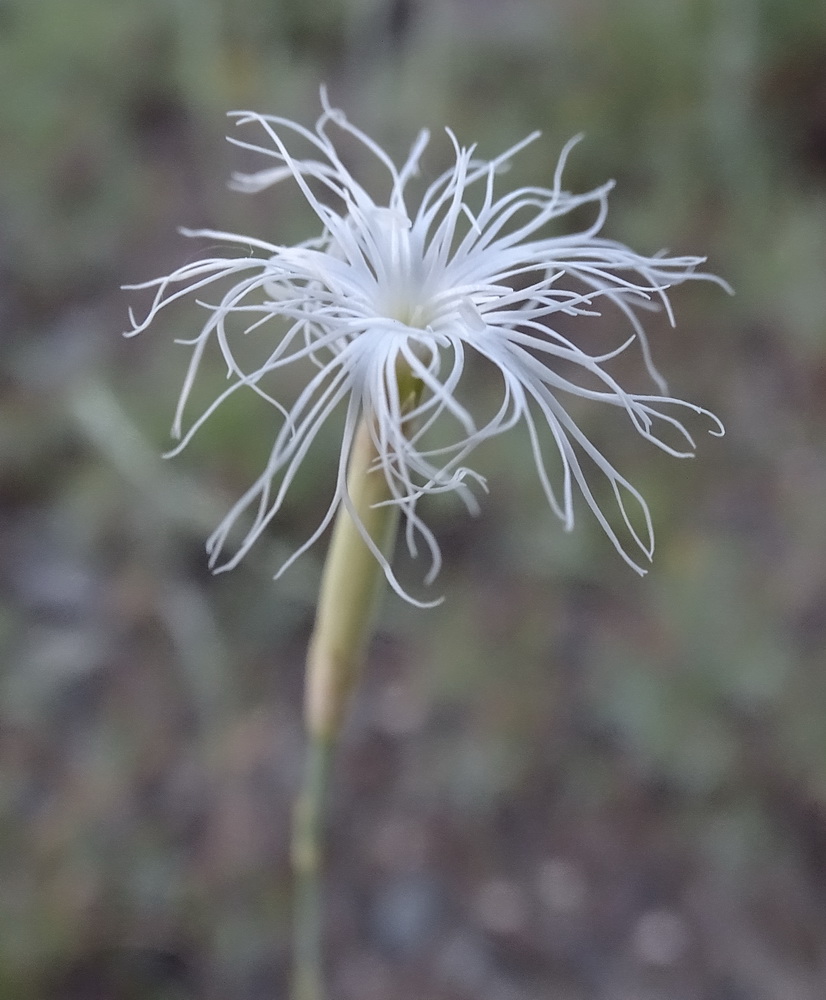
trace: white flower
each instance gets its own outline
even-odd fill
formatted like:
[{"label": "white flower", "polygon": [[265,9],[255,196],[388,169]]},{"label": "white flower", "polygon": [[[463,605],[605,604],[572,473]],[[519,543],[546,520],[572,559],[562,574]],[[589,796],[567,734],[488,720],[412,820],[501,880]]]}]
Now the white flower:
[{"label": "white flower", "polygon": [[[346,466],[359,420],[367,417],[392,501],[400,510],[411,555],[422,541],[431,560],[426,582],[434,580],[442,562],[437,540],[418,512],[419,499],[446,490],[459,496],[473,513],[478,505],[469,484],[484,486],[484,479],[464,463],[479,443],[523,423],[548,503],[567,529],[573,528],[575,486],[620,554],[638,573],[655,548],[651,520],[644,498],[585,435],[565,407],[573,395],[615,408],[641,436],[672,456],[692,456],[695,441],[674,412],[687,409],[710,419],[712,434],[723,434],[721,422],[705,409],[669,396],[653,364],[637,310],[663,307],[674,324],[667,290],[690,279],[722,280],[697,271],[704,257],[641,256],[619,242],[601,237],[612,182],[580,195],[562,190],[562,170],[577,137],[563,148],[550,188],[526,187],[495,195],[496,180],[514,154],[538,137],[536,132],[492,161],[480,160],[447,129],[456,160],[414,199],[407,192],[430,136],[423,130],[400,169],[322,93],[323,112],[313,132],[282,117],[236,112],[238,124],[257,123],[272,146],[229,140],[275,161],[270,169],[233,178],[236,189],[255,193],[281,181],[291,180],[319,220],[319,235],[293,247],[235,234],[208,230],[182,232],[237,247],[237,256],[207,257],[133,288],[156,288],[149,314],[139,322],[130,310],[131,336],[145,329],[166,305],[230,277],[233,283],[217,302],[201,302],[209,317],[190,345],[193,351],[172,428],[181,448],[228,397],[242,388],[255,391],[277,408],[280,423],[266,467],[207,541],[213,569],[233,568],[281,509],[293,479],[326,422],[344,411],[335,489],[322,522],[278,574],[321,536],[342,504],[352,510],[346,487]],[[628,327],[628,337],[607,355],[590,355],[553,327],[554,317],[596,316],[609,306]],[[230,385],[184,432],[182,415],[206,348],[214,339],[224,356]],[[330,135],[336,130],[365,148],[389,175],[388,200],[377,202],[350,172]],[[501,402],[496,412],[481,421],[463,392],[466,360],[475,353],[493,366],[501,382]],[[289,408],[275,399],[265,385],[267,375],[308,358],[318,368]],[[626,391],[609,372],[610,362],[635,343],[657,391],[647,394]],[[583,467],[583,457],[611,486],[625,530],[623,542],[609,521]],[[591,204],[597,216],[588,228],[570,235],[546,235],[555,219]],[[266,360],[249,371],[234,346],[243,337],[263,339]],[[413,412],[403,412],[398,379],[404,370],[422,390]],[[226,539],[241,515],[247,515],[246,535],[232,556],[224,556]],[[391,585],[407,599],[384,555],[372,546]],[[553,482],[546,464],[546,448],[558,452],[559,482]],[[305,145],[304,159],[289,150],[295,141]],[[433,443],[431,430],[439,421],[439,444]]]}]

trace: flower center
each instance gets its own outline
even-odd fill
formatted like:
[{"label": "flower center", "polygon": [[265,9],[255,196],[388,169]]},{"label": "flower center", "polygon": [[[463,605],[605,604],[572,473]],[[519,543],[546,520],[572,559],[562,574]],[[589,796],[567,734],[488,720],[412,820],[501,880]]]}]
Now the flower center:
[{"label": "flower center", "polygon": [[406,326],[418,329],[425,329],[431,321],[432,315],[425,305],[416,304],[400,298],[389,304],[389,308],[385,310],[390,318],[394,319]]},{"label": "flower center", "polygon": [[373,265],[377,283],[377,311],[407,326],[418,329],[425,329],[434,319],[434,312],[428,301],[424,279],[424,267],[420,242],[414,236],[410,219],[402,211],[376,206],[370,216],[372,242],[375,248]]}]

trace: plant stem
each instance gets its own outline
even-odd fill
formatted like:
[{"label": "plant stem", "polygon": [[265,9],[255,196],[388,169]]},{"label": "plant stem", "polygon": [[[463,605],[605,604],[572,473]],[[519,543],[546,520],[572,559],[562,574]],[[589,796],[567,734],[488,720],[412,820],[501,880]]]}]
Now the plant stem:
[{"label": "plant stem", "polygon": [[292,861],[294,877],[294,965],[293,1000],[322,1000],[325,994],[323,976],[322,949],[322,891],[321,866],[324,808],[334,745],[332,740],[314,735],[307,746],[303,787],[295,806],[293,822]]},{"label": "plant stem", "polygon": [[[292,854],[295,888],[294,959],[293,1000],[323,1000],[325,995],[323,971],[321,866],[325,800],[332,755],[355,684],[361,672],[372,629],[373,616],[384,578],[382,569],[344,505],[338,511],[323,575],[314,629],[308,650],[305,698],[305,719],[309,739],[304,780],[294,813]],[[355,512],[374,543],[387,555],[392,550],[398,522],[398,507],[381,503],[391,498],[384,473],[373,468],[377,453],[366,418],[357,431],[350,459],[347,488]]]}]

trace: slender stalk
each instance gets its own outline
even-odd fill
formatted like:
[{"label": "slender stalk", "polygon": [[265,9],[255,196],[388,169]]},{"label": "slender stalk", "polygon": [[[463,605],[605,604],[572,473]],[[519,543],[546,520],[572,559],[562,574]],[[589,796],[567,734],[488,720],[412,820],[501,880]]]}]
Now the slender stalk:
[{"label": "slender stalk", "polygon": [[[309,741],[304,782],[295,807],[292,850],[295,896],[293,1000],[324,1000],[322,932],[322,870],[324,806],[332,756],[354,685],[360,675],[372,629],[372,621],[384,574],[344,506],[338,512],[321,585],[316,620],[308,651],[305,699],[305,718]],[[371,470],[377,455],[366,419],[357,431],[348,471],[348,490],[353,506],[370,536],[386,555],[392,548],[399,520],[396,506],[375,506],[390,497],[384,473]]]},{"label": "slender stalk", "polygon": [[321,864],[323,829],[323,810],[329,778],[334,741],[314,736],[308,745],[303,787],[295,806],[293,824],[292,861],[294,877],[294,965],[293,1000],[321,1000],[325,996],[322,957],[322,897]]}]

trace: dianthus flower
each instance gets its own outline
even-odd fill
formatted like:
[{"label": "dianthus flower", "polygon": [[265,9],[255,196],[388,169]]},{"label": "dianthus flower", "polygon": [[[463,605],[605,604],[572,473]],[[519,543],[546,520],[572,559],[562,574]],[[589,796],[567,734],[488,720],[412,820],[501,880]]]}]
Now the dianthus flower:
[{"label": "dianthus flower", "polygon": [[[641,256],[623,244],[601,236],[613,181],[580,195],[562,190],[563,169],[577,136],[562,149],[550,188],[526,187],[495,194],[498,178],[512,157],[539,136],[536,132],[490,161],[481,160],[448,129],[454,164],[429,183],[417,199],[408,194],[430,135],[422,130],[401,168],[322,94],[323,111],[313,131],[281,117],[245,112],[233,114],[239,125],[258,124],[272,145],[229,140],[275,161],[268,170],[233,177],[236,189],[252,193],[291,180],[319,221],[319,234],[293,247],[209,229],[182,232],[238,248],[233,256],[208,256],[134,288],[156,288],[154,302],[141,322],[130,310],[131,336],[145,329],[166,305],[229,278],[233,283],[217,302],[199,302],[209,314],[198,336],[187,342],[193,350],[172,429],[181,450],[215,410],[239,389],[254,390],[277,409],[280,422],[266,467],[218,526],[207,545],[212,568],[219,571],[235,566],[282,508],[288,491],[324,425],[335,416],[341,420],[341,446],[335,485],[326,513],[315,531],[281,567],[278,575],[321,536],[341,507],[348,509],[395,591],[416,604],[395,579],[389,560],[364,527],[348,493],[346,470],[360,422],[368,425],[379,470],[387,481],[387,503],[398,507],[412,556],[422,542],[429,555],[428,584],[442,564],[438,541],[418,511],[418,500],[432,493],[453,492],[474,513],[478,505],[470,484],[484,487],[484,478],[465,463],[478,444],[523,423],[545,497],[567,530],[573,527],[575,486],[622,557],[639,573],[654,551],[653,529],[646,499],[615,468],[571,417],[565,402],[576,396],[617,409],[643,438],[674,457],[694,455],[694,439],[676,414],[687,409],[710,420],[712,434],[724,433],[718,418],[700,406],[670,396],[653,363],[638,312],[662,306],[674,326],[668,290],[691,279],[722,280],[697,270],[705,257]],[[610,353],[590,354],[553,327],[554,317],[598,316],[607,307],[618,313],[629,335]],[[223,356],[231,383],[184,432],[182,415],[207,347],[214,339]],[[386,201],[376,201],[346,165],[332,137],[337,131],[360,144],[386,171],[390,186]],[[497,371],[502,393],[496,411],[480,419],[466,392],[465,362],[475,353]],[[657,392],[643,394],[625,390],[608,371],[611,361],[635,344]],[[272,373],[309,359],[316,367],[293,403],[285,407],[264,384]],[[625,531],[622,541],[607,517],[583,467],[583,459],[609,482]],[[591,225],[571,235],[547,235],[552,222],[590,204],[596,211]],[[238,335],[265,339],[265,360],[248,369],[235,346]],[[224,555],[229,534],[245,515],[246,534],[232,555]],[[558,453],[556,477],[548,472],[546,448]],[[304,142],[304,157],[287,147]]]}]

